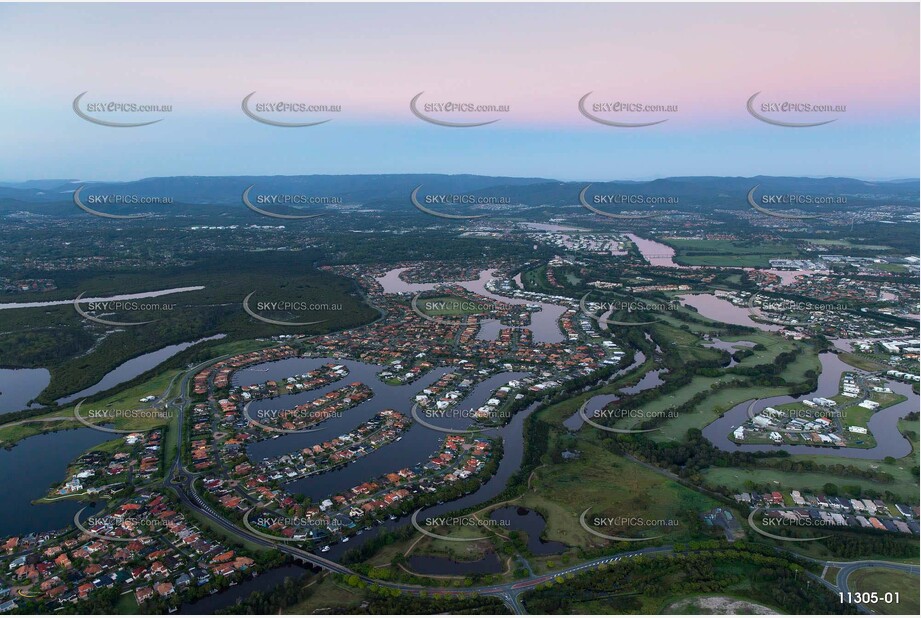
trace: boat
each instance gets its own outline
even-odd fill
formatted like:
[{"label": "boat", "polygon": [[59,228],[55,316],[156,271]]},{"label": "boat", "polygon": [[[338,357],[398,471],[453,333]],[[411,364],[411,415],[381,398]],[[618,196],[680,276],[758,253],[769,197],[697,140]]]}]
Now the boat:
[{"label": "boat", "polygon": [[325,553],[326,552],[330,551],[330,546],[328,545],[326,545],[322,547],[320,551]]},{"label": "boat", "polygon": [[346,536],[342,538],[341,542],[345,543],[349,541],[350,539],[350,537]]}]

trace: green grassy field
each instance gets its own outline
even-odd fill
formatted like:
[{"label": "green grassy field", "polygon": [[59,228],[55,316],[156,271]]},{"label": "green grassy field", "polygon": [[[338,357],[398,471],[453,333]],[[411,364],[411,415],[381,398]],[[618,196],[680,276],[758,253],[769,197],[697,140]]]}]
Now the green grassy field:
[{"label": "green grassy field", "polygon": [[522,273],[521,280],[526,290],[533,291],[551,292],[555,289],[549,283],[546,278],[546,266],[541,266]]},{"label": "green grassy field", "polygon": [[791,242],[763,243],[748,241],[661,238],[660,241],[676,249],[675,261],[680,264],[687,265],[720,266],[753,267],[770,267],[769,259],[794,258],[799,257],[800,253],[795,244]]},{"label": "green grassy field", "polygon": [[858,244],[847,240],[841,239],[823,239],[806,238],[800,239],[810,243],[822,246],[834,246],[852,248],[857,248],[865,250],[876,250],[881,251],[892,250],[893,247],[881,245]]},{"label": "green grassy field", "polygon": [[[875,481],[856,478],[849,476],[820,473],[802,472],[788,473],[783,471],[768,469],[744,469],[713,467],[706,470],[703,474],[706,483],[713,486],[720,485],[728,487],[734,491],[741,492],[747,491],[746,480],[759,485],[765,484],[772,486],[778,491],[799,490],[812,493],[822,493],[823,486],[829,482],[841,486],[859,486],[865,488],[879,489],[889,487]],[[919,494],[916,488],[915,497]]]},{"label": "green grassy field", "polygon": [[[886,264],[869,264],[870,269],[886,273],[902,274],[908,272],[908,268],[906,265],[885,263]],[[862,246],[861,249],[879,249],[876,247],[870,247]]]},{"label": "green grassy field", "polygon": [[[150,395],[161,396],[180,370],[168,370],[143,383],[126,389],[112,396],[97,402],[84,404],[81,408],[81,416],[93,423],[100,423],[101,419],[87,419],[87,410],[150,410],[150,404],[139,402],[140,398]],[[30,418],[27,423],[0,425],[0,445],[10,445],[30,436],[49,431],[82,426],[77,420],[57,421],[44,421],[44,419],[63,418],[73,419],[75,404],[49,413]],[[139,431],[145,431],[153,428],[165,426],[168,420],[164,418],[122,418],[113,419],[112,427],[119,429],[135,429]]]},{"label": "green grassy field", "polygon": [[330,577],[324,577],[310,584],[314,589],[312,595],[304,601],[284,609],[282,613],[293,615],[308,615],[316,613],[328,613],[334,609],[354,609],[361,605],[363,597],[358,590],[340,584]]},{"label": "green grassy field", "polygon": [[887,615],[896,614],[918,615],[921,610],[921,594],[919,594],[919,578],[910,574],[883,568],[865,568],[856,571],[849,576],[848,585],[852,592],[871,593],[876,592],[881,598],[887,593],[898,593],[899,597],[898,604],[893,598],[890,603],[886,603],[884,599],[880,598],[879,602],[867,604],[874,612]]},{"label": "green grassy field", "polygon": [[657,543],[681,542],[692,538],[697,521],[689,521],[690,516],[714,507],[716,502],[634,462],[617,455],[586,439],[578,442],[577,447],[582,454],[578,460],[538,468],[532,483],[533,490],[515,503],[540,511],[548,522],[543,537],[579,547],[609,546],[610,542],[590,534],[579,523],[580,513],[589,508],[588,522],[595,517],[639,518],[646,521],[673,520],[678,525],[652,526],[621,524],[598,530],[605,533],[629,538],[662,535]]}]

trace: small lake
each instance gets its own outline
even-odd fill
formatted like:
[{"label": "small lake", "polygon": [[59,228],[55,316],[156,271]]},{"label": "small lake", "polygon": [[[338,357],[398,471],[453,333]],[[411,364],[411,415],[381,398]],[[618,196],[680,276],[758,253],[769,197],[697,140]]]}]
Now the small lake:
[{"label": "small lake", "polygon": [[96,384],[66,397],[59,399],[56,403],[60,405],[72,402],[109,389],[128,381],[156,367],[173,356],[201,342],[222,339],[227,335],[220,334],[190,342],[167,346],[156,351],[140,355],[123,363],[108,373]]},{"label": "small lake", "polygon": [[505,570],[497,554],[493,552],[489,552],[478,561],[457,561],[450,558],[439,556],[411,555],[408,559],[408,567],[411,571],[424,575],[455,575],[460,576],[480,574],[498,574]]},{"label": "small lake", "polygon": [[[0,536],[22,535],[66,528],[72,524],[74,514],[89,503],[75,500],[61,500],[53,503],[33,505],[31,501],[44,497],[51,486],[63,481],[69,464],[87,450],[112,438],[111,434],[87,428],[81,428],[33,436],[21,441],[10,450],[0,449],[0,506]],[[84,513],[85,518],[98,509],[91,508]]]},{"label": "small lake", "polygon": [[669,372],[664,368],[648,371],[640,380],[637,384],[620,389],[620,393],[631,395],[639,393],[664,384],[664,380],[659,376]]},{"label": "small lake", "polygon": [[505,506],[490,512],[490,519],[500,521],[510,521],[509,529],[525,533],[527,537],[527,548],[535,556],[558,554],[566,551],[569,547],[560,541],[545,541],[540,538],[546,527],[546,521],[539,512],[517,506]]},{"label": "small lake", "polygon": [[752,348],[755,344],[749,341],[744,341],[730,342],[721,340],[717,338],[712,338],[709,342],[703,343],[703,347],[724,351],[730,354],[730,361],[723,367],[730,368],[736,366],[738,362],[732,355],[739,350]]},{"label": "small lake", "polygon": [[29,402],[36,398],[48,385],[51,379],[50,372],[46,369],[0,369],[0,414],[29,409]]},{"label": "small lake", "polygon": [[747,307],[738,307],[727,300],[711,294],[686,294],[677,296],[683,303],[694,308],[703,316],[710,319],[729,324],[751,327],[766,331],[779,331],[784,327],[774,324],[757,322],[751,318],[751,313]]}]

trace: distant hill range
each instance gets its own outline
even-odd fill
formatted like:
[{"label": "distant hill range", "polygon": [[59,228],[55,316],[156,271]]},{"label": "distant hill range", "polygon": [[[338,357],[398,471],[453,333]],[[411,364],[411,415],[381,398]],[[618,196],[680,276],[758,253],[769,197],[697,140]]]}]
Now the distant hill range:
[{"label": "distant hill range", "polygon": [[[85,184],[84,196],[114,194],[144,197],[170,197],[174,203],[167,206],[159,205],[99,207],[107,211],[139,210],[177,214],[199,214],[214,207],[241,206],[242,191],[254,184],[253,195],[282,194],[340,198],[344,204],[358,204],[373,208],[410,208],[409,195],[415,187],[422,185],[421,194],[467,194],[507,198],[513,204],[560,206],[577,204],[579,192],[592,181],[561,181],[543,178],[520,178],[471,175],[399,174],[363,175],[255,176],[194,176],[156,177],[124,182],[102,182],[61,179],[6,183],[0,182],[0,214],[25,211],[37,214],[63,215],[80,213],[72,204],[73,190]],[[728,177],[704,176],[663,178],[646,182],[628,181],[592,182],[591,194],[627,194],[678,198],[677,209],[742,209],[748,207],[745,198],[751,188],[760,184],[759,193],[847,196],[849,206],[887,203],[918,205],[919,179],[870,182],[849,178],[769,177]]]}]

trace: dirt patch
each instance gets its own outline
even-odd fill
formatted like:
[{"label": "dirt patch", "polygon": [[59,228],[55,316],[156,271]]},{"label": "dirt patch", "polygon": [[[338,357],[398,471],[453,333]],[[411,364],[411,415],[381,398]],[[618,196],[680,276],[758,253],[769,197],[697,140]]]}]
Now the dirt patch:
[{"label": "dirt patch", "polygon": [[697,614],[720,615],[736,615],[740,614],[769,615],[776,614],[776,611],[768,607],[752,602],[724,596],[706,596],[683,599],[668,606],[662,613],[667,614]]}]

